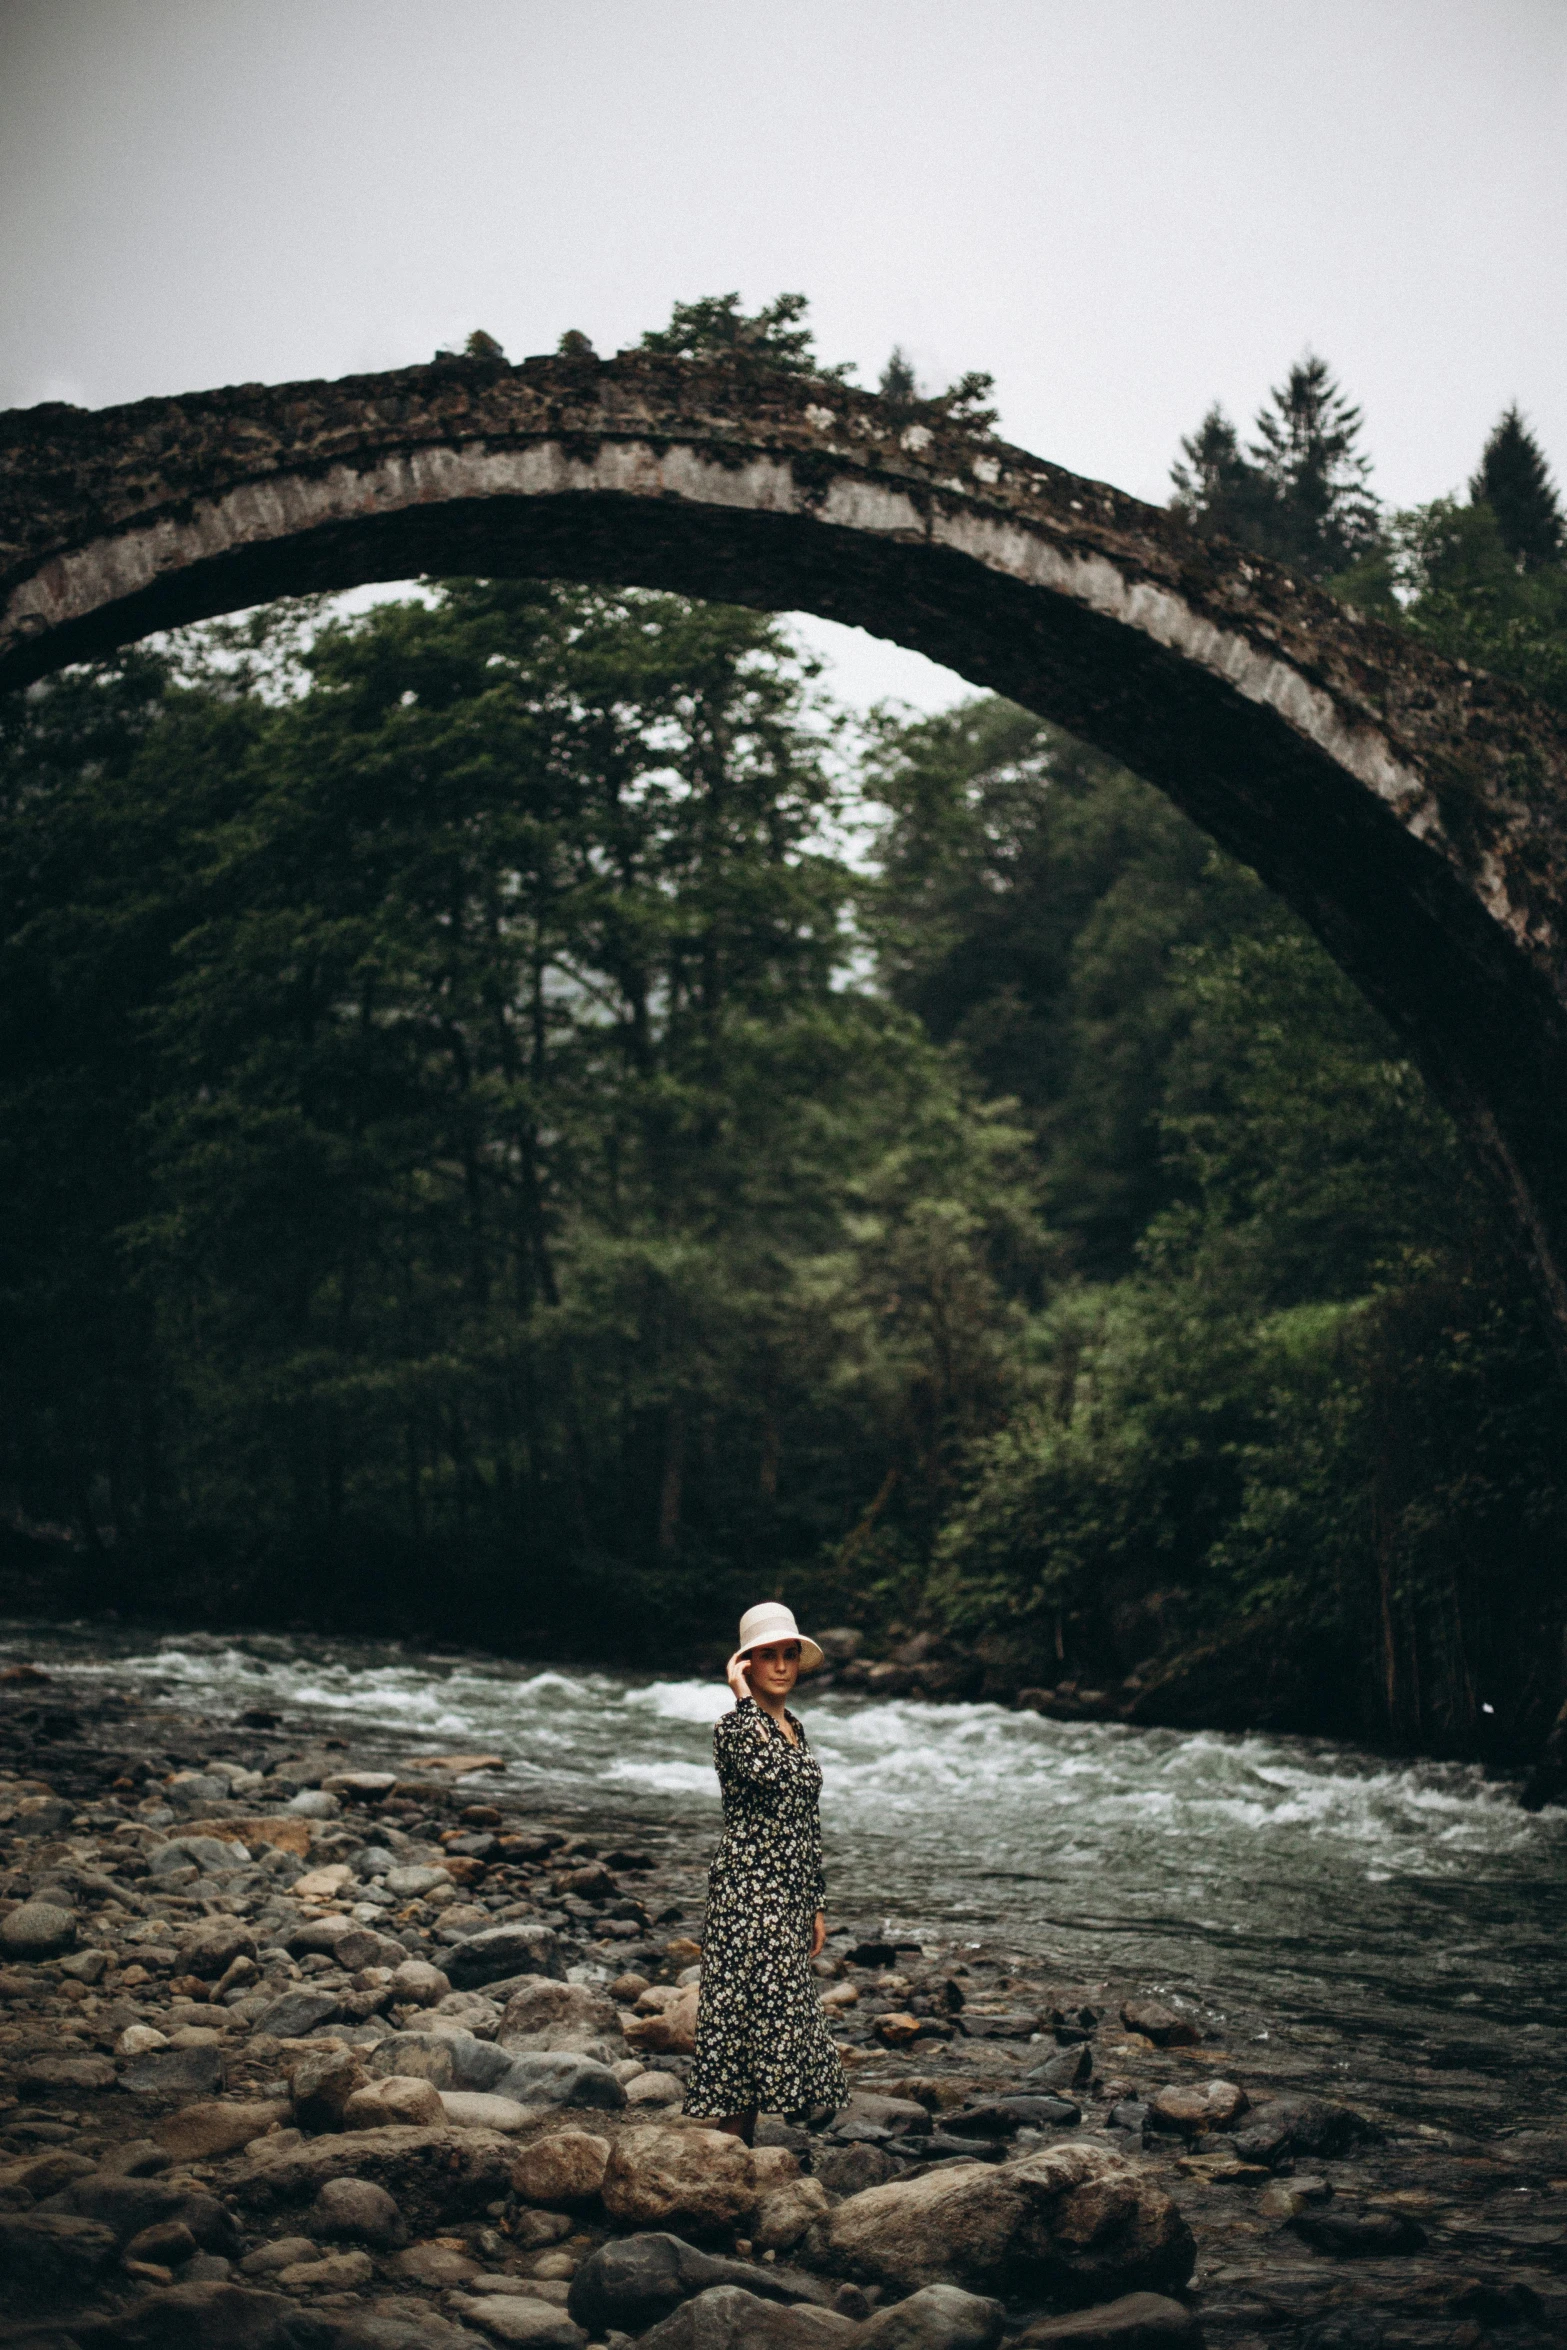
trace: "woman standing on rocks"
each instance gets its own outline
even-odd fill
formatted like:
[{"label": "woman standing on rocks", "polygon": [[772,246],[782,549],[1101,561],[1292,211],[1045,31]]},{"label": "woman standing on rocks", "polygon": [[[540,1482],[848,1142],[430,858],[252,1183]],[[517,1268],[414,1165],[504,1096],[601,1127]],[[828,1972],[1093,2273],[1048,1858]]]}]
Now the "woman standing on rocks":
[{"label": "woman standing on rocks", "polygon": [[843,2105],[848,2092],[809,1964],[823,1949],[826,1925],[819,1814],[821,1771],[787,1702],[801,1671],[821,1665],[823,1650],[798,1632],[791,1610],[772,1602],[747,1610],[725,1673],[737,1704],[714,1728],[714,1751],[724,1810],[724,1832],[710,1871],[695,2051],[684,2108],[752,2144],[758,2111],[790,2114]]}]

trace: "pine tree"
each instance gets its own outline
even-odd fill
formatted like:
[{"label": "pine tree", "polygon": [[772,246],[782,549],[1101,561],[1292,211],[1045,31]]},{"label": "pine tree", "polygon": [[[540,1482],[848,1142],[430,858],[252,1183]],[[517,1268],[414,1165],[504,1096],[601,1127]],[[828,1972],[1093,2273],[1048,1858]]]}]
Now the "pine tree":
[{"label": "pine tree", "polygon": [[895,406],[906,407],[913,405],[919,397],[916,374],[910,358],[901,345],[895,345],[882,372],[878,386],[879,395]]},{"label": "pine tree", "polygon": [[1173,509],[1204,535],[1221,535],[1245,544],[1255,544],[1266,496],[1257,473],[1242,454],[1236,429],[1218,402],[1214,402],[1194,435],[1182,438],[1184,461],[1172,466]]},{"label": "pine tree", "polygon": [[744,359],[772,368],[838,382],[853,373],[852,365],[826,366],[816,355],[807,316],[809,299],[803,294],[782,294],[750,316],[743,312],[740,293],[734,292],[673,305],[669,326],[642,334],[640,348],[670,356],[701,359]]},{"label": "pine tree", "polygon": [[1362,411],[1343,396],[1325,361],[1310,353],[1291,368],[1285,383],[1270,390],[1270,402],[1257,415],[1257,435],[1248,452],[1271,494],[1272,551],[1318,580],[1344,570],[1375,548],[1380,532],[1378,504],[1367,486],[1372,461],[1358,448]]},{"label": "pine tree", "polygon": [[1491,506],[1504,544],[1521,569],[1531,570],[1560,561],[1563,553],[1563,519],[1559,500],[1543,453],[1514,402],[1503,412],[1486,443],[1480,467],[1469,484],[1471,499]]}]

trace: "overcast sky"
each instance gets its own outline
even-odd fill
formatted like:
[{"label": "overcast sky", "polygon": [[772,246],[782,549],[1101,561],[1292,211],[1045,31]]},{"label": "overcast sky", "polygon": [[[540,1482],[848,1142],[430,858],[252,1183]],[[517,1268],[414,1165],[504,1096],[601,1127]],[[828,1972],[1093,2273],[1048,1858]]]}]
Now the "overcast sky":
[{"label": "overcast sky", "polygon": [[[657,0],[0,0],[0,407],[61,398],[92,406],[235,381],[328,376],[419,361],[481,324],[515,357],[548,350],[573,326],[608,354],[667,317],[672,300],[736,288],[753,304],[787,288],[808,292],[823,355],[857,359],[871,382],[898,341],[933,386],[972,366],[995,373],[1006,435],[1076,470],[1162,500],[1178,442],[1216,396],[1243,420],[1308,345],[1326,355],[1363,409],[1381,494],[1406,504],[1461,486],[1503,404],[1521,402],[1559,472],[1566,467],[1567,0]],[[916,657],[819,627],[851,694],[898,690],[928,703],[956,689]]]}]

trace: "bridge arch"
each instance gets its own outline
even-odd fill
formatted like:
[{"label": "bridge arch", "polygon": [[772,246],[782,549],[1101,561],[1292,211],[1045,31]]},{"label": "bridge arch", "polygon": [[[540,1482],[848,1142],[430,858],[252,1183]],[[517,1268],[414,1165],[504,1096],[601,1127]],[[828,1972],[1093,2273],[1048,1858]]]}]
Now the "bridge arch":
[{"label": "bridge arch", "polygon": [[926,411],[910,414],[838,385],[761,369],[627,353],[614,360],[457,361],[328,383],[250,385],[90,412],[55,404],[0,416],[0,690],[170,626],[292,593],[428,575],[536,575],[644,586],[846,621],[911,647],[1087,739],[1157,785],[1294,907],[1401,1036],[1484,1164],[1534,1279],[1567,1370],[1567,728],[1512,686],[1437,657],[1243,551],[1197,539],[1168,514]]}]

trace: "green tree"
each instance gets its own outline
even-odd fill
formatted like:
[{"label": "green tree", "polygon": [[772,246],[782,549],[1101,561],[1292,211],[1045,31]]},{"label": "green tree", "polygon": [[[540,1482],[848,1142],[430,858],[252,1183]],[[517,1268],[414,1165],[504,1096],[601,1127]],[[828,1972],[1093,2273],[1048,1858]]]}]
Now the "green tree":
[{"label": "green tree", "polygon": [[1558,497],[1542,450],[1513,402],[1502,414],[1486,443],[1479,468],[1469,483],[1471,501],[1486,503],[1494,513],[1503,545],[1523,570],[1560,563],[1563,550],[1563,520]]},{"label": "green tree", "polygon": [[1321,582],[1374,554],[1380,538],[1380,509],[1368,486],[1372,463],[1361,447],[1362,413],[1343,393],[1324,360],[1310,353],[1294,364],[1257,414],[1254,438],[1243,455],[1235,429],[1216,403],[1193,436],[1182,441],[1184,457],[1172,470],[1174,508],[1200,532],[1229,538]]},{"label": "green tree", "polygon": [[846,381],[855,371],[851,362],[829,367],[817,357],[807,317],[810,302],[803,294],[782,294],[754,313],[746,314],[738,291],[674,305],[669,325],[643,333],[640,348],[670,356],[697,359],[741,359],[771,368],[833,381]]}]

